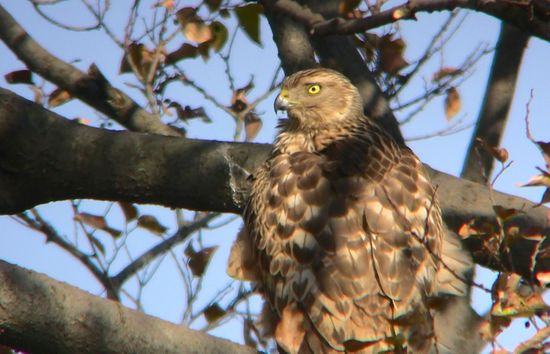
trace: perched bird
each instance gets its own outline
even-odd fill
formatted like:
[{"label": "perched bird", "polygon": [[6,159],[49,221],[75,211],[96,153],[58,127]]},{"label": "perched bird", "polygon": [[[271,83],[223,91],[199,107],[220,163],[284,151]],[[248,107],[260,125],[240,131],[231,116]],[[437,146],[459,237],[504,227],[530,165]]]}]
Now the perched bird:
[{"label": "perched bird", "polygon": [[266,331],[274,337],[280,350],[289,353],[389,352],[400,353],[426,353],[434,349],[436,344],[430,298],[443,293],[460,296],[466,287],[459,275],[469,266],[469,260],[462,250],[459,241],[444,232],[437,194],[419,160],[409,148],[397,142],[363,113],[362,100],[356,87],[344,76],[333,70],[319,68],[298,72],[286,78],[275,102],[275,109],[286,111],[289,118],[281,120],[273,150],[267,161],[251,176],[252,189],[244,213],[244,225],[230,255],[228,273],[235,278],[252,281],[267,301],[261,321]]}]

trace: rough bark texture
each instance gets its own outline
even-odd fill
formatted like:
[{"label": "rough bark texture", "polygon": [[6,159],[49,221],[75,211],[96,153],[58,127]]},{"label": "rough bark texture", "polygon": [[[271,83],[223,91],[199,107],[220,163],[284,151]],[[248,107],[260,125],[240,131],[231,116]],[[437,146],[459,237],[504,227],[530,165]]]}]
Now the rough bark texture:
[{"label": "rough bark texture", "polygon": [[489,1],[469,0],[420,0],[410,1],[360,19],[346,20],[340,17],[332,17],[325,20],[319,18],[316,13],[295,4],[292,0],[276,0],[271,6],[281,12],[306,25],[312,34],[320,35],[335,34],[351,34],[365,31],[398,21],[416,19],[415,14],[419,12],[450,11],[461,8],[468,9],[487,14],[510,24],[527,33],[545,40],[550,40],[550,5],[547,0],[516,1],[498,0]]},{"label": "rough bark texture", "polygon": [[269,150],[269,146],[255,146],[257,154],[251,153],[247,144],[215,142],[166,137],[124,131],[118,132],[88,127],[65,119],[5,90],[0,90],[0,213],[6,214],[19,212],[38,204],[58,200],[81,198],[108,200],[122,200],[202,210],[239,212],[239,205],[233,198],[239,197],[237,190],[244,179],[231,180],[230,175],[240,176],[235,165],[251,171],[264,158]]},{"label": "rough bark texture", "polygon": [[512,103],[516,84],[516,80],[520,70],[522,57],[530,37],[529,35],[506,23],[502,23],[500,33],[495,52],[490,75],[485,94],[484,100],[469,147],[461,176],[475,182],[486,184],[491,175],[494,165],[494,157],[475,142],[478,137],[491,146],[499,146],[507,120],[510,107]]},{"label": "rough bark texture", "polygon": [[31,353],[71,354],[76,353],[240,353],[255,353],[255,350],[221,339],[158,319],[127,308],[118,303],[101,298],[34,272],[0,261],[0,330],[0,343]]},{"label": "rough bark texture", "polygon": [[[117,132],[89,127],[67,120],[6,90],[0,90],[0,214],[15,213],[44,202],[76,198],[84,198],[158,204],[192,209],[239,213],[248,188],[246,178],[266,157],[270,149],[270,145],[193,140],[128,132]],[[498,205],[524,210],[507,222],[526,228],[547,228],[547,209],[543,207],[532,208],[534,204],[524,199],[496,192],[492,195],[487,187],[429,169],[440,199],[446,223],[454,230],[474,218],[494,222],[495,215],[490,198]],[[531,280],[533,271],[550,270],[550,262],[540,255],[535,268],[529,257],[536,251],[540,254],[548,247],[546,240],[542,243],[517,237],[508,244],[509,250],[501,250],[501,254],[488,253],[483,238],[473,237],[467,241],[479,263],[497,269],[514,270]]]}]

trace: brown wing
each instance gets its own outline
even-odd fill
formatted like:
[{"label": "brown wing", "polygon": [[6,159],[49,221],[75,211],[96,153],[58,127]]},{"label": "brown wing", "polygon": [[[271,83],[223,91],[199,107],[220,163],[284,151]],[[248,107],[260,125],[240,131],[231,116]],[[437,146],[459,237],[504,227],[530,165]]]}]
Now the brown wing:
[{"label": "brown wing", "polygon": [[[332,145],[321,154],[302,152],[275,155],[257,173],[245,218],[254,255],[259,267],[263,292],[281,320],[275,332],[279,345],[289,352],[314,352],[334,350],[343,351],[367,347],[371,351],[391,349],[403,342],[417,352],[429,347],[431,340],[431,319],[424,304],[425,296],[431,294],[436,262],[430,253],[439,254],[441,226],[439,209],[433,203],[434,193],[416,158],[408,149],[384,144],[376,135],[353,140],[344,140]],[[415,321],[415,332],[409,325]]]}]

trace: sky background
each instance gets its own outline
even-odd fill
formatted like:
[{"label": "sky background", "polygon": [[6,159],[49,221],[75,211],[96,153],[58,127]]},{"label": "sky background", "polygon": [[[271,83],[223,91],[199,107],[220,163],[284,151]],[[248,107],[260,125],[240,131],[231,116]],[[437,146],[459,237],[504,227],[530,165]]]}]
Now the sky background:
[{"label": "sky background", "polygon": [[[525,121],[526,105],[532,92],[530,126],[536,140],[550,141],[550,113],[548,109],[550,74],[550,45],[533,37],[525,54],[502,146],[508,150],[512,164],[496,182],[495,189],[539,202],[543,189],[518,187],[537,173],[535,166],[543,166],[544,162],[536,147],[526,139]],[[143,98],[126,84],[132,81],[129,75],[118,75],[121,52],[101,31],[69,32],[59,29],[38,16],[27,0],[0,0],[0,2],[33,37],[53,54],[84,71],[94,62],[114,86],[122,89],[139,102],[144,102]],[[97,294],[101,288],[84,268],[64,251],[54,245],[46,244],[43,236],[28,230],[6,216],[0,218],[0,259],[42,272],[52,277]],[[403,96],[413,97],[423,90],[424,82],[442,66],[457,67],[480,43],[493,47],[498,35],[499,22],[488,16],[470,12],[443,53],[431,59],[419,77],[410,86]],[[238,33],[230,62],[238,87],[243,86],[254,76],[256,86],[248,97],[253,99],[262,94],[270,84],[278,59],[269,28],[264,20],[261,27],[262,47],[252,44],[242,32]],[[178,323],[184,306],[183,288],[168,256],[143,295],[146,313]],[[472,131],[472,127],[454,135],[408,142],[422,161],[441,171],[459,176]],[[205,246],[220,245],[211,265],[204,286],[204,292],[211,292],[230,281],[224,271],[230,245],[241,223],[237,219],[222,228],[205,232],[202,238]],[[213,56],[207,63],[200,59],[186,62],[184,66],[189,77],[205,88],[220,101],[228,105],[231,97],[224,66],[220,58]],[[466,123],[475,121],[482,102],[492,56],[487,54],[472,69],[472,75],[458,88],[462,101],[462,108],[456,119],[463,119]],[[400,26],[407,45],[404,58],[413,62],[449,14],[443,13],[417,14],[418,21],[401,22]],[[198,121],[187,126],[188,137],[223,140],[233,140],[234,121],[212,104],[204,104],[208,114],[214,121],[211,125]],[[444,97],[436,98],[412,123],[401,126],[405,137],[416,137],[448,127],[443,108]],[[67,202],[55,202],[38,208],[64,235],[77,233]],[[67,24],[81,25],[92,23],[91,18],[82,8],[80,1],[72,0],[46,11],[57,19]],[[26,85],[10,85],[5,82],[3,75],[25,66],[0,42],[0,85],[30,99],[34,96]],[[272,142],[275,132],[276,117],[272,110],[273,94],[257,108],[264,125],[255,142]],[[85,117],[97,124],[97,112],[74,100],[52,110],[68,118]],[[128,237],[129,248],[135,257],[159,241],[158,237],[139,229]],[[107,19],[116,34],[121,36],[127,15],[127,2],[113,1],[113,8]],[[203,98],[191,89],[179,86],[171,89],[168,96],[184,105],[202,106]],[[508,334],[499,338],[499,343],[509,349],[532,332],[520,320]],[[139,206],[141,212],[155,214],[164,225],[171,226],[169,234],[175,230],[174,213],[153,206]],[[239,323],[230,322],[211,333],[241,342],[242,337]],[[490,308],[490,297],[481,291],[474,289],[474,306],[481,314]],[[104,202],[84,202],[85,212],[102,213],[107,206]],[[122,213],[114,206],[108,218],[114,224],[121,224]],[[477,278],[489,286],[494,276],[491,272],[480,270]],[[145,10],[155,2],[143,1]],[[181,254],[183,246],[179,246],[174,253]]]}]

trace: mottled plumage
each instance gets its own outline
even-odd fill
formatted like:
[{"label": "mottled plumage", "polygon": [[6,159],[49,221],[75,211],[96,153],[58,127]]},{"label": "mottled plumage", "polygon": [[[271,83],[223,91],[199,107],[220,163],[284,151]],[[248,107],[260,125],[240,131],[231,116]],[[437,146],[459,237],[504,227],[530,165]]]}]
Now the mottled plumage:
[{"label": "mottled plumage", "polygon": [[399,144],[363,114],[361,98],[356,88],[342,74],[326,69],[314,69],[299,72],[287,78],[275,103],[276,107],[287,111],[288,119],[281,120],[273,152],[265,163],[252,176],[252,190],[244,214],[245,224],[232,250],[228,270],[231,276],[255,282],[268,303],[263,316],[263,324],[274,336],[280,348],[289,353],[379,352],[383,351],[425,353],[434,348],[433,319],[427,300],[439,292],[459,294],[465,287],[446,267],[441,267],[441,258],[451,253],[450,262],[459,274],[467,265],[468,259],[460,253],[460,243],[444,233],[435,191],[416,156],[406,146]]}]

